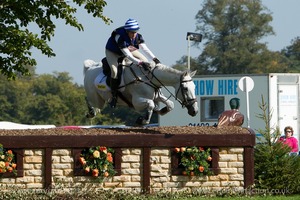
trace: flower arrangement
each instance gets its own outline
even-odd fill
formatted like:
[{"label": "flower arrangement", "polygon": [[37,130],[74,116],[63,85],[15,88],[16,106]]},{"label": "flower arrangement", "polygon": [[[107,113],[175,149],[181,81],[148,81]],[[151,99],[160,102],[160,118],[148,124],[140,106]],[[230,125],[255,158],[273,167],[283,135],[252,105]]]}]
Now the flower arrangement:
[{"label": "flower arrangement", "polygon": [[81,164],[83,168],[86,173],[91,173],[92,176],[99,179],[101,181],[106,177],[110,177],[115,175],[116,171],[114,170],[113,161],[113,153],[114,153],[113,149],[105,147],[106,146],[99,146],[95,147],[92,147],[88,149],[83,150],[80,156],[79,161]]},{"label": "flower arrangement", "polygon": [[2,144],[0,144],[0,176],[7,172],[17,174],[16,168],[17,166],[14,159],[14,155],[12,151],[13,150],[7,150],[7,151],[4,149]]},{"label": "flower arrangement", "polygon": [[210,155],[210,149],[205,150],[204,148],[200,147],[184,147],[178,148],[178,147],[173,150],[180,155],[180,163],[184,168],[183,175],[196,176],[212,175],[212,172],[213,171],[209,170],[209,162],[211,162],[212,158]]}]

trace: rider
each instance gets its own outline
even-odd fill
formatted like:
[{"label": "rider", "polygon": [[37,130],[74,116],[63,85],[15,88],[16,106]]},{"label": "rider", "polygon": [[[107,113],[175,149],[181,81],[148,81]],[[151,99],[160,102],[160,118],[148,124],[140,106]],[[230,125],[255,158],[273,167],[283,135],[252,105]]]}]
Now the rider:
[{"label": "rider", "polygon": [[117,76],[118,64],[118,59],[125,56],[134,63],[147,68],[149,67],[148,59],[139,51],[140,48],[143,52],[157,64],[161,62],[154,56],[154,55],[147,46],[142,36],[138,31],[139,30],[139,26],[138,22],[134,19],[128,19],[125,24],[125,25],[114,30],[111,35],[107,42],[105,52],[107,61],[111,69],[111,79],[110,86],[111,88],[112,98],[110,102],[110,105],[113,109],[116,105],[117,100],[118,82]]}]

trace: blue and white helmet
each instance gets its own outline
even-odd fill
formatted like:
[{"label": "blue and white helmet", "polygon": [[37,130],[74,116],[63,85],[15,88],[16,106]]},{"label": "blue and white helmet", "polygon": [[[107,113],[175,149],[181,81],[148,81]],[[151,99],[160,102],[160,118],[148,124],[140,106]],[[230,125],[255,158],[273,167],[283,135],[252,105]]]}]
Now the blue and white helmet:
[{"label": "blue and white helmet", "polygon": [[131,19],[131,18],[127,20],[124,26],[124,28],[126,31],[130,31],[137,32],[139,30],[139,26],[138,22],[134,19]]}]

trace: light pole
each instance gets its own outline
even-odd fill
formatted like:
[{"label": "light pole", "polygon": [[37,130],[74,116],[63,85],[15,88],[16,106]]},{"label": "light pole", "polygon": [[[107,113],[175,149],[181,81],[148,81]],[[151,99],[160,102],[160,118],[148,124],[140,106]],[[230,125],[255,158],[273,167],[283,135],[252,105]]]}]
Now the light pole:
[{"label": "light pole", "polygon": [[189,71],[190,69],[190,41],[201,42],[202,40],[202,34],[198,33],[187,32],[187,36],[186,38],[188,41],[188,52],[187,63],[187,67]]}]

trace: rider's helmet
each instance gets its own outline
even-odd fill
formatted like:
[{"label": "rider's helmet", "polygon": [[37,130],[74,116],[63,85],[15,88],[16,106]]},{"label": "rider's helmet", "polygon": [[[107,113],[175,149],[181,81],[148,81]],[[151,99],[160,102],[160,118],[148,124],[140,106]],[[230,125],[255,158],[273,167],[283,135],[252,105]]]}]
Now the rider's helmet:
[{"label": "rider's helmet", "polygon": [[139,26],[138,22],[134,19],[131,19],[131,18],[127,20],[124,26],[124,29],[127,31],[133,32],[137,32],[139,30]]}]

